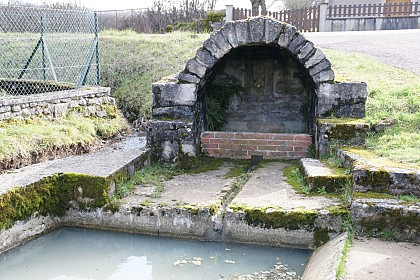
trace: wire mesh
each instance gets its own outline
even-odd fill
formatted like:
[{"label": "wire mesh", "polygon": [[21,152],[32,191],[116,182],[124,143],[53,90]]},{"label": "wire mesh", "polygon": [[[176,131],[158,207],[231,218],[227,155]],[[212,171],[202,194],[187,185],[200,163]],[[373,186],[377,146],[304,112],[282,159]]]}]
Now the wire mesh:
[{"label": "wire mesh", "polygon": [[47,91],[57,91],[67,87],[72,88],[84,85],[99,85],[99,77],[98,28],[96,15],[93,11],[49,9],[34,7],[0,5],[0,97],[32,94]]}]

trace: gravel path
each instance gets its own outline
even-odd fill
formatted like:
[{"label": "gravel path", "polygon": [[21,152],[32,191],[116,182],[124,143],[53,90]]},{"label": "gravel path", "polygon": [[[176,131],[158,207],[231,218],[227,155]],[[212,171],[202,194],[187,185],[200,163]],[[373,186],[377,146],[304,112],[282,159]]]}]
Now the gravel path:
[{"label": "gravel path", "polygon": [[304,36],[318,47],[322,49],[330,49],[368,54],[380,60],[400,68],[406,69],[420,75],[420,29],[413,29],[409,30],[394,30],[372,31],[335,32],[311,33],[305,33]]}]

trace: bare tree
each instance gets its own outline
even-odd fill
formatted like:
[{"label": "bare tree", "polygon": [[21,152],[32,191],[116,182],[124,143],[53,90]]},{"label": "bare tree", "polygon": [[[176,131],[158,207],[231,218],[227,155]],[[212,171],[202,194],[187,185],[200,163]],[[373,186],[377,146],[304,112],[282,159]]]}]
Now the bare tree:
[{"label": "bare tree", "polygon": [[261,5],[261,13],[262,15],[266,15],[266,11],[267,11],[266,7],[265,0],[250,0],[252,5],[252,15],[259,15],[259,10]]}]

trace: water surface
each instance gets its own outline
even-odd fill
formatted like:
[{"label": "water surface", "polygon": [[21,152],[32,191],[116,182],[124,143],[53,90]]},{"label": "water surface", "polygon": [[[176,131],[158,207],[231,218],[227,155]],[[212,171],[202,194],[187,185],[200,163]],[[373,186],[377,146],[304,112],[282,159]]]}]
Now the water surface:
[{"label": "water surface", "polygon": [[62,228],[53,232],[49,233],[0,255],[0,280],[46,279],[51,280],[83,280],[87,279],[126,280],[136,279],[147,280],[166,280],[170,279],[195,280],[203,280],[218,279],[222,276],[228,278],[235,273],[243,275],[270,269],[278,262],[288,265],[290,269],[301,275],[311,252],[307,250],[292,249],[199,241],[147,236],[143,235],[74,228]]}]

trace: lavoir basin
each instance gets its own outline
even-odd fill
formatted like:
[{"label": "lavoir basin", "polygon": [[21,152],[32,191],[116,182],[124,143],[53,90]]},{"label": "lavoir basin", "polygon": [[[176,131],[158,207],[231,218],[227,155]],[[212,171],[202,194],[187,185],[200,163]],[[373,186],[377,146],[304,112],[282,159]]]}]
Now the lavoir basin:
[{"label": "lavoir basin", "polygon": [[289,279],[298,279],[303,272],[311,253],[310,250],[284,248],[213,242],[207,242],[106,231],[65,227],[53,231],[12,249],[0,255],[0,279],[5,280],[43,279],[48,280],[122,279],[162,280],[175,279],[189,280],[226,279],[253,279],[245,277],[258,277],[264,274],[283,275]]}]

